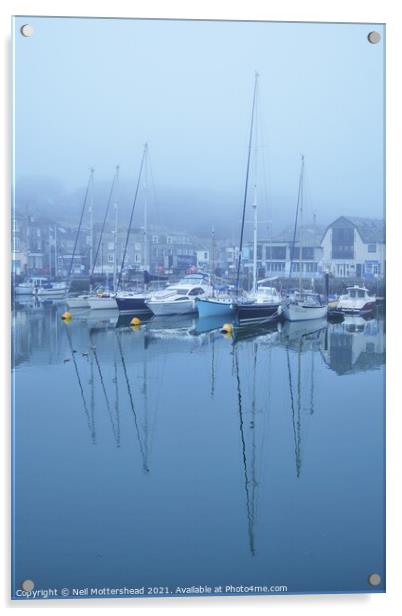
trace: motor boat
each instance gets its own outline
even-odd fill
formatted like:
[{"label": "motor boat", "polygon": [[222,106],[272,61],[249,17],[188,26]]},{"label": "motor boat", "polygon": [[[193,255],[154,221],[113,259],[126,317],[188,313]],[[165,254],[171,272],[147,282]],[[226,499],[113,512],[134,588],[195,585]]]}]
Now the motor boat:
[{"label": "motor boat", "polygon": [[31,277],[25,281],[16,285],[14,291],[16,295],[32,295],[36,289],[41,287],[49,282],[48,278],[44,277]]},{"label": "motor boat", "polygon": [[181,279],[178,283],[170,285],[163,290],[155,293],[149,299],[145,301],[146,306],[151,310],[154,315],[169,315],[190,314],[197,311],[196,302],[197,298],[210,295],[212,292],[212,288],[206,276],[202,274],[191,274]]},{"label": "motor boat", "polygon": [[347,314],[363,315],[372,312],[376,304],[376,297],[369,295],[367,288],[355,285],[346,289],[346,294],[340,295],[337,308],[344,313]]}]

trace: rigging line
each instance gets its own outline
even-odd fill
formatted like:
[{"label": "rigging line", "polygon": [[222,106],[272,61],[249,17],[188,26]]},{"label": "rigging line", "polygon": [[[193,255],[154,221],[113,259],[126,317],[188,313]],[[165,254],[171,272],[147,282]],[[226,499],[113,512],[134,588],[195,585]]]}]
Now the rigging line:
[{"label": "rigging line", "polygon": [[137,435],[138,440],[141,454],[143,462],[143,467],[144,471],[149,472],[149,468],[146,466],[145,459],[145,455],[140,433],[139,428],[137,416],[134,405],[133,397],[129,380],[127,370],[126,364],[123,353],[120,336],[119,332],[115,332],[119,348],[121,360],[129,397],[131,409],[133,414]]},{"label": "rigging line", "polygon": [[101,245],[106,223],[108,216],[115,186],[117,184],[119,171],[119,166],[116,166],[116,169],[110,189],[105,212],[102,226],[97,247],[93,261],[90,280],[92,280],[94,273],[96,265],[97,259]]},{"label": "rigging line", "polygon": [[70,282],[73,266],[75,256],[78,243],[79,236],[81,228],[88,197],[89,192],[91,184],[93,181],[94,168],[91,168],[89,177],[86,189],[78,227],[76,235],[75,240],[69,271],[67,279],[68,285],[70,287]]},{"label": "rigging line", "polygon": [[115,423],[113,417],[111,410],[110,403],[107,393],[105,385],[104,380],[99,361],[96,349],[97,348],[93,347],[92,351],[95,361],[99,375],[102,388],[106,404],[107,409],[111,422],[113,432],[115,439],[117,445],[118,441]]},{"label": "rigging line", "polygon": [[253,96],[251,120],[249,137],[247,161],[245,186],[243,200],[243,204],[240,239],[239,252],[236,279],[236,293],[238,296],[239,290],[240,270],[242,257],[243,241],[244,233],[245,217],[247,198],[249,177],[252,146],[252,142],[254,123],[254,117],[256,101],[258,79],[259,75],[256,71],[255,76],[254,91]]},{"label": "rigging line", "polygon": [[78,366],[75,355],[76,355],[73,348],[70,329],[68,329],[69,325],[66,325],[66,332],[69,345],[77,379],[79,386],[82,401],[85,415],[86,415],[88,427],[90,431],[93,442],[95,445],[95,434],[94,427],[91,423],[90,415],[85,397],[84,391],[78,368]]},{"label": "rigging line", "polygon": [[[291,251],[290,260],[289,277],[289,281],[291,278],[293,261],[294,259],[295,246],[297,229],[298,218],[301,199],[302,191],[303,176],[304,166],[304,157],[302,154],[301,159],[301,166],[299,180],[298,193],[296,211],[294,228],[292,244]],[[300,260],[301,255],[299,255],[299,266],[301,265]]]},{"label": "rigging line", "polygon": [[246,505],[248,521],[248,528],[249,544],[251,553],[254,557],[255,553],[253,531],[253,517],[251,513],[248,475],[247,464],[246,447],[244,433],[244,425],[242,405],[242,400],[240,379],[238,357],[236,347],[233,351],[234,357],[237,387],[238,406],[240,425],[240,432],[242,448],[242,456],[244,472],[244,477],[246,497]]},{"label": "rigging line", "polygon": [[139,191],[144,162],[146,156],[147,150],[147,144],[145,144],[142,156],[136,188],[133,202],[131,211],[125,244],[123,254],[121,266],[118,278],[116,288],[116,292],[119,289],[126,258],[129,240],[135,207]]}]

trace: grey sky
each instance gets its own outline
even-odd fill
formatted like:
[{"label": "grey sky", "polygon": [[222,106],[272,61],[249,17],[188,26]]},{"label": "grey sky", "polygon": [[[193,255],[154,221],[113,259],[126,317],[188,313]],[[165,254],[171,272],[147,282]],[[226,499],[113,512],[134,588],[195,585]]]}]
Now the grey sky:
[{"label": "grey sky", "polygon": [[[301,151],[306,155],[306,218],[316,212],[319,223],[341,214],[383,217],[383,92],[384,26],[315,24],[209,22],[59,18],[15,18],[15,143],[16,177],[36,176],[58,178],[69,192],[85,185],[89,166],[95,166],[97,180],[109,182],[118,162],[129,200],[130,186],[134,188],[143,142],[148,141],[159,206],[165,216],[179,218],[235,227],[240,217],[254,71],[260,71],[259,115],[263,136],[267,195],[262,206],[267,216],[282,225],[293,220]],[[29,22],[36,28],[32,39],[19,35],[20,25]],[[383,35],[379,45],[368,44],[367,35],[373,28]]]}]

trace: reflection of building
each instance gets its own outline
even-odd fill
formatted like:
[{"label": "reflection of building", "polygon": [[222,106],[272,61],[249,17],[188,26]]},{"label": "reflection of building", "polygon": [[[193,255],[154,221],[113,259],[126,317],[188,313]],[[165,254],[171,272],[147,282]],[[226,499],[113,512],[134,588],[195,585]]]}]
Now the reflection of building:
[{"label": "reflection of building", "polygon": [[323,263],[325,268],[337,277],[350,277],[363,278],[384,276],[385,270],[385,230],[384,221],[366,218],[346,217],[341,216],[329,225],[325,231],[321,243],[323,250]]},{"label": "reflection of building", "polygon": [[328,330],[328,339],[326,345],[322,349],[322,354],[326,363],[339,375],[368,370],[375,369],[385,364],[385,334],[384,321],[375,319],[365,320],[360,316],[345,317],[344,322],[331,326]]}]

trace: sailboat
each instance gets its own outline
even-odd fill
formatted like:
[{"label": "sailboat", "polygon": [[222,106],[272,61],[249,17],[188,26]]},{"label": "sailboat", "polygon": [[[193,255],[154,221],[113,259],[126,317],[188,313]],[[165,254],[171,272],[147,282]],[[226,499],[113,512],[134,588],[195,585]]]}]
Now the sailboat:
[{"label": "sailboat", "polygon": [[259,74],[256,72],[255,79],[249,142],[249,151],[247,165],[245,191],[244,196],[241,244],[238,267],[237,282],[237,291],[239,282],[242,243],[248,187],[248,183],[250,172],[251,155],[253,136],[255,141],[254,147],[255,151],[254,171],[255,175],[254,182],[253,217],[253,281],[251,293],[244,297],[237,296],[233,304],[237,319],[240,324],[252,323],[258,321],[270,321],[279,317],[282,309],[282,298],[276,289],[271,284],[267,284],[271,279],[267,279],[257,282],[257,245],[258,227],[257,204],[257,175],[256,171],[257,149],[258,147],[255,127],[256,123],[255,120],[257,105],[258,83]]},{"label": "sailboat", "polygon": [[285,318],[290,321],[301,321],[325,318],[328,310],[327,302],[324,305],[319,294],[311,291],[304,291],[303,286],[303,272],[302,268],[303,244],[303,193],[304,171],[304,154],[301,157],[301,165],[296,213],[292,247],[292,251],[289,274],[289,279],[291,275],[297,230],[298,216],[300,210],[300,237],[299,260],[299,291],[293,298],[288,300],[283,311]]},{"label": "sailboat", "polygon": [[[133,313],[151,313],[150,309],[147,307],[146,302],[150,297],[151,294],[145,290],[141,292],[129,291],[119,291],[116,295],[117,306],[120,312]],[[143,171],[144,181],[143,185],[144,201],[144,216],[143,239],[143,253],[144,275],[144,284],[146,289],[146,282],[149,265],[148,230],[148,202],[147,198],[148,176],[148,144],[144,145],[144,158]]]},{"label": "sailboat", "polygon": [[[112,292],[107,288],[104,290],[99,291],[95,294],[90,294],[87,299],[89,306],[91,310],[106,310],[117,309],[117,305],[115,295],[116,276],[114,275],[113,285],[114,287]],[[113,196],[118,185],[119,175],[119,166],[117,166],[112,183],[106,208],[103,222],[95,256],[91,265],[91,283],[93,278],[97,260],[101,246],[104,232]],[[115,212],[114,247],[114,273],[116,270],[116,263],[118,230],[117,225],[118,221],[117,212],[117,201],[114,202]]]}]

